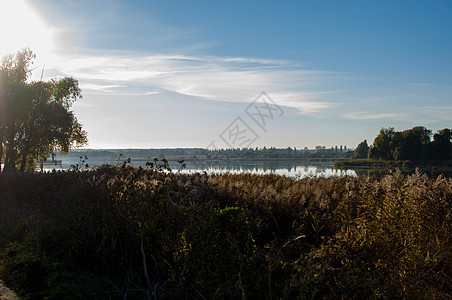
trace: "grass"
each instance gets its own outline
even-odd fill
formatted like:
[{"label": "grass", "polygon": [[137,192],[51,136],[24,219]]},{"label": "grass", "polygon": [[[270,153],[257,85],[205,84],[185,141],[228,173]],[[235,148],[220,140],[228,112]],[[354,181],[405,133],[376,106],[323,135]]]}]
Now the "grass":
[{"label": "grass", "polygon": [[452,296],[452,179],[441,176],[431,178],[418,172],[408,176],[396,171],[381,177],[340,177],[298,179],[274,175],[230,174],[213,175],[168,173],[154,169],[103,166],[95,170],[29,174],[0,175],[0,277],[25,299],[85,299],[224,298],[318,298],[323,299],[350,298],[428,298],[447,299]]}]

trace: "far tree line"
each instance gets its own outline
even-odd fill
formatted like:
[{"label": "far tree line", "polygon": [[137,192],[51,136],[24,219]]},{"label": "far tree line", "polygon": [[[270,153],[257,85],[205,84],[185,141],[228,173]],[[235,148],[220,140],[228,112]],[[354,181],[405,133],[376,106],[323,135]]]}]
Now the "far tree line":
[{"label": "far tree line", "polygon": [[354,158],[367,158],[377,160],[391,160],[395,161],[402,160],[409,160],[413,161],[422,160],[440,160],[452,158],[452,142],[451,144],[452,133],[451,129],[446,128],[438,131],[433,134],[431,130],[421,126],[417,126],[403,131],[395,131],[394,128],[382,128],[376,137],[372,146],[369,146],[366,139],[355,148]]},{"label": "far tree line", "polygon": [[[217,160],[226,158],[231,159],[237,158],[242,159],[324,159],[351,158],[354,149],[350,149],[345,146],[334,146],[329,148],[325,146],[316,146],[315,149],[289,147],[285,148],[267,147],[243,148],[223,148],[217,149],[195,148],[181,148],[137,149],[105,149],[101,150],[91,149],[75,150],[64,156],[66,160],[77,160],[86,156],[92,161],[120,161],[125,158],[130,158],[134,160],[143,160],[151,161],[156,158],[179,159],[200,159]],[[61,158],[61,153],[56,151],[56,159]]]},{"label": "far tree line", "polygon": [[221,157],[236,158],[268,159],[289,158],[307,159],[314,158],[337,158],[344,157],[347,155],[353,154],[347,147],[342,145],[329,148],[318,145],[313,149],[309,149],[306,147],[299,149],[295,147],[279,148],[273,147],[237,148],[215,149],[196,149],[193,153],[194,156],[205,156],[209,158]]}]

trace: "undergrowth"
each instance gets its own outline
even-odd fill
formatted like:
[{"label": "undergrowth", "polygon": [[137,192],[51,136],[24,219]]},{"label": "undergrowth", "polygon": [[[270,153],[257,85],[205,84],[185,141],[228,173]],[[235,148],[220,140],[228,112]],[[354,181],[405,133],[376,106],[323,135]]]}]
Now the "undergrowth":
[{"label": "undergrowth", "polygon": [[452,296],[452,180],[442,176],[431,178],[418,172],[408,176],[396,171],[379,178],[352,177],[308,178],[298,179],[276,175],[228,174],[215,175],[168,172],[161,168],[134,168],[124,164],[118,167],[104,166],[94,170],[28,174],[0,175],[0,277],[25,299],[79,299],[234,298],[290,299],[385,298],[427,298],[446,299]]}]

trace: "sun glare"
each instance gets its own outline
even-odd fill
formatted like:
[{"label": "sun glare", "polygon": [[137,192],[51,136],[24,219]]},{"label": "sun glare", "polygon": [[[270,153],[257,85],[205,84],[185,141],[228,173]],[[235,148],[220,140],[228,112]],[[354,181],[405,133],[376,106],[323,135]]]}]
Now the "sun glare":
[{"label": "sun glare", "polygon": [[54,34],[55,30],[46,24],[41,16],[24,0],[0,0],[0,10],[2,13],[0,20],[0,58],[8,54],[13,54],[24,47],[28,47],[36,53],[38,60],[45,62],[47,59],[51,58],[54,47]]}]

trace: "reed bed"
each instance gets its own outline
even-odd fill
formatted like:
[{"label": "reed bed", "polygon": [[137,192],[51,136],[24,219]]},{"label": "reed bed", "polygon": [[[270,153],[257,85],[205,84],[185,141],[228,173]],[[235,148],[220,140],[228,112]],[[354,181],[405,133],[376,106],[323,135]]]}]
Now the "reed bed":
[{"label": "reed bed", "polygon": [[122,299],[223,298],[300,299],[375,298],[425,298],[448,299],[452,298],[452,179],[440,176],[433,178],[418,171],[409,176],[395,170],[381,177],[311,177],[300,179],[275,175],[229,174],[185,174],[154,168],[135,168],[125,165],[121,167],[105,166],[92,170],[26,174],[0,175],[0,277],[24,298],[71,299]]}]

